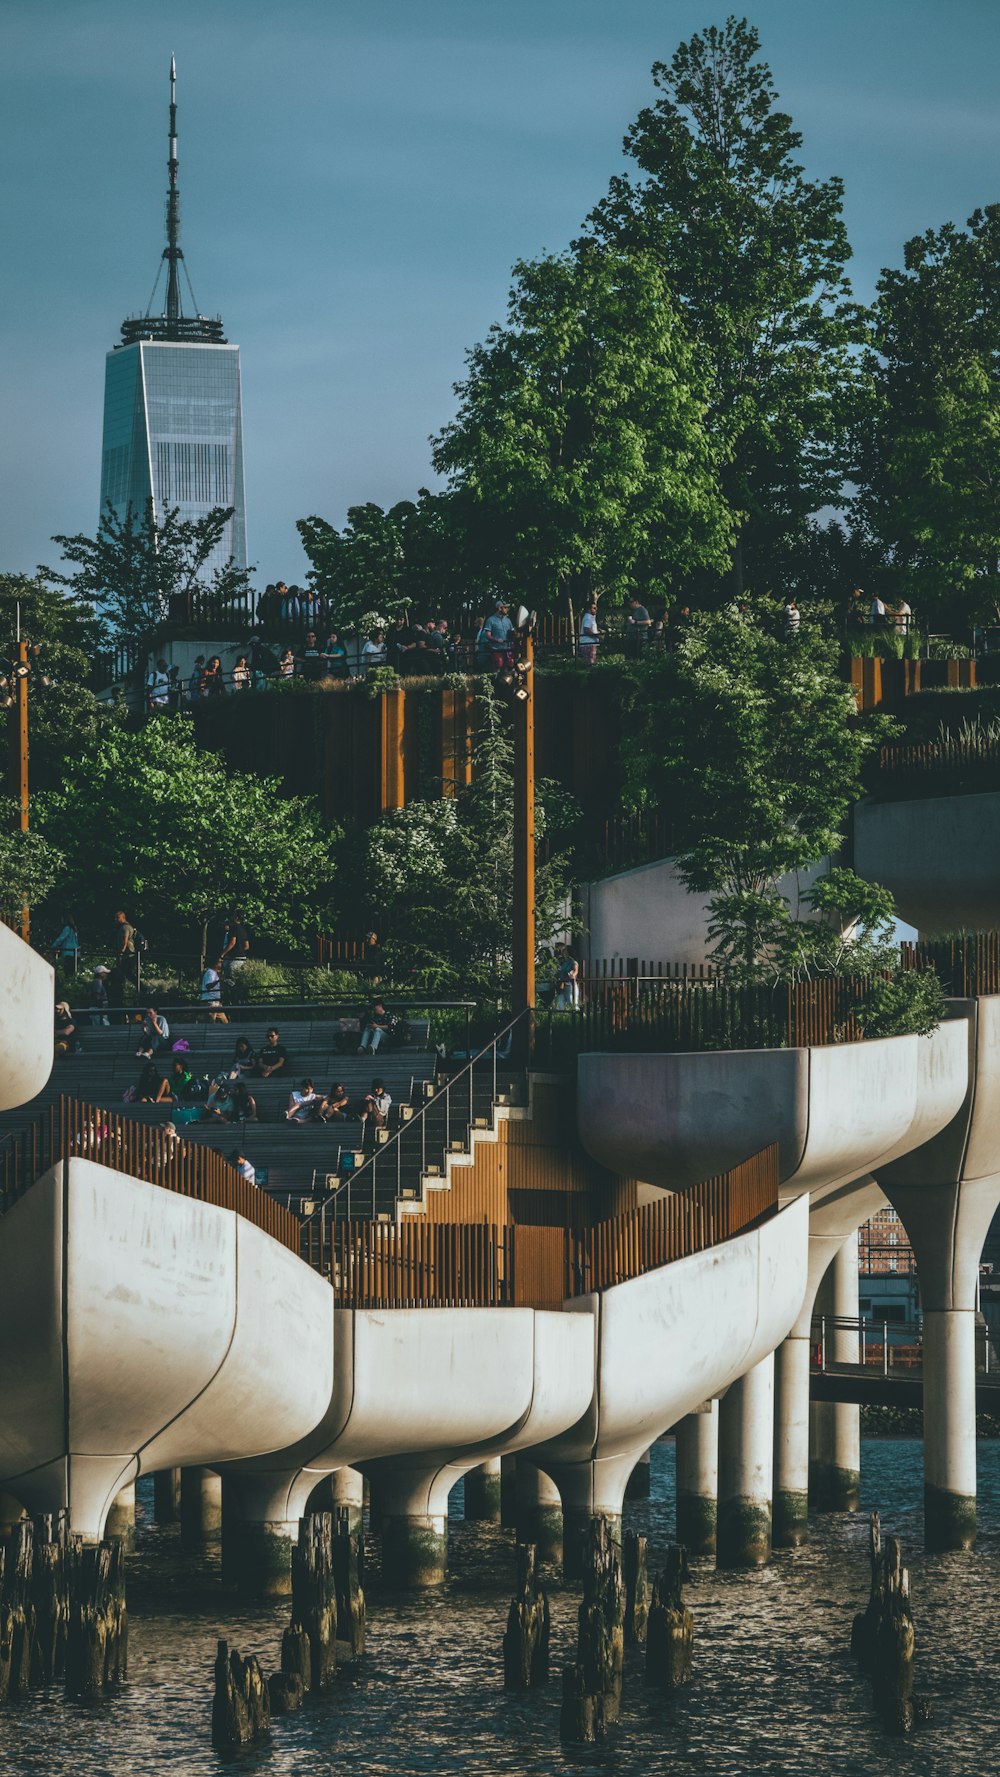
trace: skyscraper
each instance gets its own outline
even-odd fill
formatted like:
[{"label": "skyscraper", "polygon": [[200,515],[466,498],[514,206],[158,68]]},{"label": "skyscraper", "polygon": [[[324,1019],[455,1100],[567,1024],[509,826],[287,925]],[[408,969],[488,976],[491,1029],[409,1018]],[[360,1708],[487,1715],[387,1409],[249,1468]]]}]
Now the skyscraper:
[{"label": "skyscraper", "polygon": [[146,314],[122,322],[122,342],[107,353],[106,368],[101,491],[101,515],[109,504],[123,518],[130,506],[138,517],[152,497],[155,522],[162,523],[165,512],[177,507],[183,519],[196,519],[218,506],[233,507],[234,515],[218,548],[207,565],[210,571],[233,557],[238,568],[247,566],[239,347],[226,341],[221,320],[200,315],[184,268],[194,313],[185,316],[180,288],[179,201],[176,120],[176,68],[171,57],[168,186],[166,217],[167,242],[162,258],[167,270],[164,305],[161,314],[150,313],[160,280],[158,275]]}]

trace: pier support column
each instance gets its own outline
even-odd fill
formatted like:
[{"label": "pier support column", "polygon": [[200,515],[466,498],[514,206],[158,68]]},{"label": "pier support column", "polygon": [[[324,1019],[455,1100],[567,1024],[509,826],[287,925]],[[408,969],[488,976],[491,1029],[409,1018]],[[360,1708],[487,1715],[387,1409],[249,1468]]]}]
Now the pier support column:
[{"label": "pier support column", "polygon": [[[222,1576],[225,1583],[235,1585],[246,1599],[283,1597],[291,1594],[291,1550],[297,1540],[299,1514],[290,1515],[288,1477],[226,1473],[223,1487]],[[301,1501],[303,1512],[307,1495]]]},{"label": "pier support column", "polygon": [[[809,1497],[815,1509],[824,1512],[858,1511],[860,1502],[860,1407],[854,1402],[816,1402],[811,1411]],[[834,1362],[857,1363],[858,1339],[856,1327],[837,1327],[837,1321],[857,1322],[859,1315],[858,1274],[858,1240],[855,1232],[840,1247],[820,1284],[815,1312],[830,1321],[826,1337],[828,1357]]]},{"label": "pier support column", "polygon": [[563,1561],[563,1519],[562,1502],[558,1487],[548,1475],[523,1457],[519,1457],[517,1468],[517,1500],[516,1533],[518,1542],[532,1543],[536,1546],[539,1563],[557,1566]]},{"label": "pier support column", "polygon": [[345,1509],[348,1514],[348,1526],[352,1536],[363,1532],[365,1479],[361,1472],[352,1468],[346,1467],[328,1473],[312,1487],[304,1501],[300,1501],[301,1487],[293,1488],[289,1503],[289,1513],[300,1505],[299,1517],[316,1512],[330,1512],[335,1518]]},{"label": "pier support column", "polygon": [[182,1468],[180,1475],[180,1505],[181,1541],[184,1548],[194,1551],[219,1544],[222,1537],[222,1481],[218,1474],[205,1467]]},{"label": "pier support column", "polygon": [[119,1537],[126,1551],[134,1548],[135,1540],[136,1510],[135,1487],[134,1482],[121,1489],[114,1499],[108,1512],[105,1524],[105,1535],[109,1537]]},{"label": "pier support column", "polygon": [[480,1521],[499,1525],[501,1521],[501,1457],[495,1457],[481,1464],[466,1474],[464,1484],[464,1513],[466,1521]]},{"label": "pier support column", "polygon": [[651,1479],[651,1460],[649,1449],[641,1454],[630,1475],[626,1487],[625,1496],[627,1500],[649,1499],[650,1495]]},{"label": "pier support column", "polygon": [[719,1404],[713,1399],[697,1411],[686,1416],[674,1428],[676,1448],[676,1539],[693,1555],[714,1555],[716,1547],[718,1477]]},{"label": "pier support column", "polygon": [[448,1497],[453,1486],[467,1474],[472,1465],[435,1463],[424,1467],[412,1461],[384,1458],[365,1465],[380,1505],[383,1581],[387,1586],[402,1589],[428,1589],[442,1583],[447,1575],[448,1532]]},{"label": "pier support column", "polygon": [[810,1341],[808,1335],[799,1336],[793,1331],[775,1351],[774,1476],[772,1542],[775,1548],[799,1547],[808,1537],[810,1422]]},{"label": "pier support column", "polygon": [[157,1525],[173,1524],[179,1520],[181,1488],[180,1476],[181,1472],[177,1467],[155,1472],[153,1477],[154,1519]]},{"label": "pier support column", "polygon": [[755,1567],[767,1563],[771,1552],[771,1504],[773,1461],[773,1384],[774,1362],[772,1353],[731,1386],[720,1403],[719,1432],[719,1497],[717,1539],[717,1567]]},{"label": "pier support column", "polygon": [[583,1571],[593,1517],[603,1516],[607,1521],[612,1541],[620,1548],[622,1536],[622,1511],[627,1481],[646,1445],[637,1445],[632,1451],[620,1455],[586,1462],[552,1464],[550,1473],[558,1488],[563,1507],[563,1568],[566,1579],[579,1578]]}]

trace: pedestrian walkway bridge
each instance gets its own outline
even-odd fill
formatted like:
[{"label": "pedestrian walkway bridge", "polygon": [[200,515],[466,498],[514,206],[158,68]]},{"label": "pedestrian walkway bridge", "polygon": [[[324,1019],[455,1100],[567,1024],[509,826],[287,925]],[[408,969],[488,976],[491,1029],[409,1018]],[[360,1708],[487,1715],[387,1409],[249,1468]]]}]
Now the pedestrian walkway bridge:
[{"label": "pedestrian walkway bridge", "polygon": [[[922,1406],[924,1375],[923,1322],[878,1321],[853,1317],[815,1316],[811,1326],[810,1397],[815,1400],[853,1402],[870,1405]],[[978,1321],[975,1327],[976,1402],[978,1411],[996,1413],[1000,1408],[1000,1363],[986,1324]]]}]

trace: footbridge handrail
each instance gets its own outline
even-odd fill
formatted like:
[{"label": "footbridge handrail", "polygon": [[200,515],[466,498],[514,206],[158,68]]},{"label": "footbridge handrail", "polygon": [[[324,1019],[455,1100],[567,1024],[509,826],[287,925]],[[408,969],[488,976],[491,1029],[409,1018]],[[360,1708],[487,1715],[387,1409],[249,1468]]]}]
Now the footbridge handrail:
[{"label": "footbridge handrail", "polygon": [[4,1214],[51,1166],[72,1158],[85,1159],[140,1180],[236,1212],[294,1252],[300,1253],[300,1219],[244,1178],[220,1153],[209,1147],[186,1142],[166,1126],[141,1124],[122,1115],[65,1095],[24,1128],[8,1134],[0,1144],[0,1215]]},{"label": "footbridge handrail", "polygon": [[332,1229],[330,1275],[339,1306],[370,1309],[476,1306],[561,1306],[565,1300],[607,1289],[736,1237],[774,1213],[778,1205],[778,1146],[774,1144],[731,1169],[690,1189],[614,1217],[587,1230],[519,1225],[431,1223],[406,1217],[403,1222],[341,1221]]}]

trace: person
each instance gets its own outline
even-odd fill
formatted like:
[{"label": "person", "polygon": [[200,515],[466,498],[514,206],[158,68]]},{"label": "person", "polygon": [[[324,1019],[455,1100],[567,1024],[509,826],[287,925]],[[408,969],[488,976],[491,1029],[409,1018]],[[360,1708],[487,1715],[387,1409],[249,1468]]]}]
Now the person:
[{"label": "person", "polygon": [[133,1090],[133,1102],[144,1103],[158,1103],[170,1101],[172,1097],[171,1082],[160,1074],[152,1060],[147,1060],[140,1073],[136,1086]]},{"label": "person", "polygon": [[893,622],[896,635],[905,637],[910,631],[913,611],[903,595],[893,611]]},{"label": "person", "polygon": [[200,989],[200,1003],[210,1022],[228,1023],[228,1016],[221,1008],[221,977],[220,972],[222,961],[221,957],[213,964],[207,963],[201,978]]},{"label": "person", "polygon": [[120,910],[115,914],[112,940],[114,952],[114,961],[107,978],[107,993],[109,1004],[113,1009],[111,1016],[111,1023],[122,1024],[126,1021],[123,1010],[125,981],[132,978],[135,959],[135,930],[124,911]]},{"label": "person", "polygon": [[385,634],[384,629],[375,629],[362,648],[362,668],[365,673],[376,667],[385,666],[387,653]]},{"label": "person", "polygon": [[225,679],[222,668],[221,660],[218,655],[214,655],[208,659],[204,673],[204,695],[221,695],[225,693]]},{"label": "person", "polygon": [[291,647],[286,647],[280,657],[278,665],[278,676],[282,679],[290,679],[294,677],[295,671],[295,657]]},{"label": "person", "polygon": [[76,1025],[68,1003],[63,1001],[57,1003],[55,1007],[54,1032],[54,1052],[56,1056],[63,1056],[79,1050],[79,1043],[76,1037]]},{"label": "person", "polygon": [[204,1096],[201,1083],[193,1074],[183,1058],[178,1055],[173,1062],[168,1078],[171,1094],[180,1103],[188,1104],[200,1102]]},{"label": "person", "polygon": [[348,677],[348,664],[347,649],[336,631],[330,631],[323,646],[322,653],[323,670],[326,676],[342,679]]},{"label": "person", "polygon": [[306,1078],[301,1081],[299,1087],[292,1090],[285,1115],[286,1121],[300,1125],[313,1121],[316,1114],[316,1108],[319,1102],[319,1095],[316,1091],[311,1079]]},{"label": "person", "polygon": [[633,593],[628,600],[628,609],[625,621],[626,638],[631,652],[638,653],[646,646],[652,626],[649,611]]},{"label": "person", "polygon": [[385,1088],[383,1081],[379,1079],[373,1082],[371,1090],[364,1099],[364,1107],[361,1114],[362,1124],[371,1121],[376,1128],[384,1128],[387,1123],[389,1110],[392,1103],[392,1098]]},{"label": "person", "polygon": [[251,673],[245,655],[241,655],[233,667],[231,677],[231,688],[233,693],[249,690],[251,686]]},{"label": "person", "polygon": [[154,713],[163,713],[169,708],[170,679],[168,665],[164,659],[159,658],[146,676],[145,686],[147,711]]},{"label": "person", "polygon": [[261,628],[266,629],[275,627],[280,616],[280,601],[277,596],[276,589],[274,583],[269,583],[264,589],[258,601],[257,608],[257,618]]},{"label": "person", "polygon": [[790,595],[784,608],[784,634],[786,640],[794,639],[799,633],[801,621],[801,614],[794,596]]},{"label": "person", "polygon": [[140,1045],[136,1054],[150,1060],[155,1053],[166,1048],[170,1037],[169,1021],[154,1007],[148,1007],[144,1015],[141,1028]]},{"label": "person", "polygon": [[323,1097],[318,1109],[318,1119],[323,1122],[340,1122],[348,1120],[350,1107],[348,1094],[343,1083],[334,1083]]},{"label": "person", "polygon": [[318,681],[324,674],[324,660],[319,648],[316,632],[310,628],[306,634],[303,646],[297,664],[302,679],[312,682]]},{"label": "person", "polygon": [[221,951],[223,971],[228,980],[248,962],[251,941],[250,934],[242,913],[235,912],[228,923]]},{"label": "person", "polygon": [[258,1118],[256,1101],[243,1081],[241,1078],[235,1082],[232,1093],[234,1119],[243,1122],[255,1122]]},{"label": "person", "polygon": [[257,1070],[261,1078],[268,1079],[285,1068],[288,1058],[286,1049],[280,1041],[277,1029],[271,1028],[266,1033],[265,1042],[257,1056]]},{"label": "person", "polygon": [[205,1110],[206,1118],[230,1123],[241,1120],[247,1103],[253,1106],[253,1119],[257,1113],[255,1103],[234,1070],[226,1069],[213,1080],[206,1102]]},{"label": "person", "polygon": [[381,998],[375,1000],[371,1007],[361,1015],[361,1040],[356,1053],[361,1054],[367,1052],[376,1053],[386,1038],[393,1038],[399,1027],[399,1019],[387,1010]]},{"label": "person", "polygon": [[858,633],[866,627],[867,622],[864,590],[856,586],[851,592],[847,605],[845,616],[845,627],[849,633]]},{"label": "person", "polygon": [[498,673],[505,664],[509,664],[512,658],[512,638],[514,626],[509,616],[509,607],[506,600],[501,599],[497,602],[495,610],[486,620],[482,631],[489,650],[488,670]]},{"label": "person", "polygon": [[194,666],[188,680],[187,695],[189,703],[198,703],[206,694],[205,678],[206,666],[206,658],[202,653],[195,658]]},{"label": "person", "polygon": [[67,917],[60,931],[52,942],[51,949],[55,962],[67,970],[71,968],[76,973],[80,947],[80,943],[75,920],[71,917]]},{"label": "person", "polygon": [[229,1157],[229,1162],[243,1179],[250,1185],[256,1185],[256,1170],[248,1158],[244,1155],[240,1149],[234,1149]]},{"label": "person", "polygon": [[585,608],[580,621],[579,644],[580,656],[586,666],[593,666],[597,656],[599,633],[597,618],[597,601],[591,601]]},{"label": "person", "polygon": [[868,620],[870,628],[877,629],[883,629],[885,624],[886,610],[885,604],[876,592],[870,603]]},{"label": "person", "polygon": [[108,1010],[110,1003],[107,986],[110,971],[107,965],[99,964],[95,969],[90,991],[90,1002],[94,1010],[94,1022],[105,1026],[109,1024]]},{"label": "person", "polygon": [[578,1004],[579,992],[579,962],[571,953],[568,945],[559,946],[560,953],[556,973],[556,988],[554,1002],[554,1010],[571,1010]]},{"label": "person", "polygon": [[233,1059],[231,1065],[231,1071],[235,1071],[241,1079],[252,1075],[256,1072],[258,1059],[247,1036],[239,1036],[236,1041]]}]

